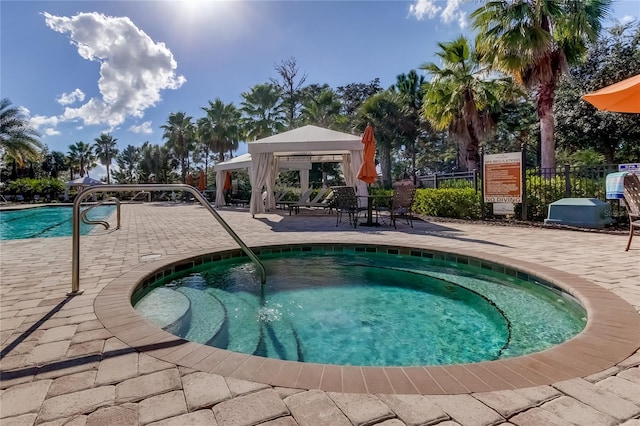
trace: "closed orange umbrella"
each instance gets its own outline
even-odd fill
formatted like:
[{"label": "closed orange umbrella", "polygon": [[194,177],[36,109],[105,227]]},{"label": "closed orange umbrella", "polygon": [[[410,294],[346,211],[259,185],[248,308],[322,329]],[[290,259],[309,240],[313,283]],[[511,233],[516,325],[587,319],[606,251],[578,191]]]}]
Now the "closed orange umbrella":
[{"label": "closed orange umbrella", "polygon": [[199,174],[198,186],[198,190],[201,191],[205,190],[206,186],[205,181],[205,173],[201,170]]},{"label": "closed orange umbrella", "polygon": [[583,96],[582,98],[600,110],[605,111],[629,113],[640,113],[640,74],[624,80]]},{"label": "closed orange umbrella", "polygon": [[230,172],[226,172],[226,176],[224,185],[223,189],[226,190],[230,190],[231,188],[231,174]]},{"label": "closed orange umbrella", "polygon": [[367,126],[362,137],[362,142],[364,146],[363,162],[357,174],[357,178],[369,184],[374,183],[377,177],[377,172],[374,160],[375,154],[376,142],[372,125],[367,125]]}]

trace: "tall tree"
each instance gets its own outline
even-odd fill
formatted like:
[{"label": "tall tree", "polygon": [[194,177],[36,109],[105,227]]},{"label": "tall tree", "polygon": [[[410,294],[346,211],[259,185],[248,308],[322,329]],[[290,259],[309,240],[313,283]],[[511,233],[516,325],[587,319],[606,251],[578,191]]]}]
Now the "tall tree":
[{"label": "tall tree", "polygon": [[570,151],[585,150],[593,150],[603,155],[607,164],[637,161],[640,155],[640,115],[600,111],[582,99],[581,96],[640,73],[640,21],[624,25],[614,26],[600,36],[597,42],[590,46],[585,63],[570,68],[570,74],[561,79],[554,106],[554,113],[556,120],[556,136],[558,148]]},{"label": "tall tree", "polygon": [[378,156],[384,185],[387,189],[391,187],[391,155],[392,149],[400,146],[405,143],[413,125],[409,112],[407,99],[405,95],[386,90],[374,95],[365,101],[358,111],[356,123],[357,130],[363,131],[368,123],[373,124]]},{"label": "tall tree", "polygon": [[342,105],[342,113],[350,117],[355,117],[356,114],[363,102],[375,94],[380,92],[383,90],[380,84],[380,78],[376,78],[368,83],[350,83],[344,86],[339,86],[336,91],[340,97]]},{"label": "tall tree", "polygon": [[206,113],[205,117],[198,120],[198,134],[201,139],[202,143],[208,144],[210,150],[218,154],[218,161],[225,161],[225,153],[230,153],[238,148],[239,140],[241,133],[241,128],[240,124],[241,116],[240,112],[232,103],[226,104],[217,97],[214,102],[209,101],[209,106],[201,108]]},{"label": "tall tree", "polygon": [[432,62],[421,66],[432,75],[432,80],[424,85],[425,95],[423,107],[424,116],[436,130],[446,130],[459,141],[459,165],[466,170],[472,170],[478,168],[480,142],[493,125],[490,113],[498,108],[499,80],[486,80],[486,71],[482,66],[480,59],[464,36],[453,41],[439,44],[440,50],[435,54],[442,60],[442,67]]},{"label": "tall tree", "polygon": [[93,147],[95,153],[100,162],[105,166],[107,175],[107,183],[110,184],[110,168],[112,160],[115,158],[119,151],[116,145],[117,140],[108,134],[102,133],[99,137],[94,139],[95,143]]},{"label": "tall tree", "polygon": [[189,166],[188,162],[189,154],[193,149],[195,138],[195,128],[192,121],[192,117],[188,116],[184,112],[170,113],[167,123],[160,127],[164,130],[163,139],[167,140],[167,145],[172,151],[180,163],[181,173],[181,182],[186,183],[188,178],[186,178]]},{"label": "tall tree", "polygon": [[427,122],[421,115],[424,94],[423,87],[426,81],[424,75],[419,76],[415,70],[410,70],[408,74],[401,74],[396,77],[396,82],[389,90],[396,91],[406,96],[410,117],[413,125],[407,133],[406,143],[405,146],[410,156],[412,173],[414,184],[416,183],[416,162],[418,138],[422,136],[426,137],[431,130]]},{"label": "tall tree", "polygon": [[80,177],[84,177],[95,164],[96,159],[92,145],[79,141],[69,146],[68,156],[71,175],[71,179],[73,179],[75,171],[78,171]]},{"label": "tall tree", "polygon": [[299,76],[300,72],[295,59],[293,57],[274,65],[274,67],[280,78],[278,79],[270,79],[271,83],[277,88],[281,95],[285,112],[285,116],[286,124],[289,129],[295,129],[301,105],[301,90],[307,77],[306,72]]},{"label": "tall tree", "polygon": [[541,167],[547,169],[555,168],[555,151],[553,106],[557,83],[561,75],[567,71],[568,65],[580,63],[584,58],[588,42],[596,40],[601,30],[603,20],[608,14],[613,0],[495,0],[487,3],[472,13],[473,25],[478,31],[478,48],[491,62],[495,69],[511,74],[526,88],[534,90],[537,98],[537,111],[540,122],[541,142]]},{"label": "tall tree", "polygon": [[16,161],[18,167],[23,167],[27,161],[34,161],[38,159],[40,151],[43,147],[42,143],[37,139],[40,135],[36,130],[31,127],[21,110],[15,107],[11,107],[11,103],[9,99],[3,98],[0,102],[0,156],[7,154]]},{"label": "tall tree", "polygon": [[304,101],[301,116],[305,124],[311,124],[322,127],[329,128],[333,128],[333,126],[339,117],[341,105],[337,95],[331,90],[329,89],[322,92],[317,97],[309,97]]},{"label": "tall tree", "polygon": [[54,178],[58,178],[60,172],[64,171],[66,166],[65,163],[65,157],[64,153],[59,151],[55,151],[49,152],[45,145],[43,152],[43,161],[41,167],[43,171],[47,173],[49,177]]},{"label": "tall tree", "polygon": [[179,161],[171,155],[171,149],[166,145],[156,145],[145,142],[140,148],[140,159],[138,165],[138,178],[140,182],[173,183],[177,177],[173,171],[179,166]]},{"label": "tall tree", "polygon": [[272,84],[267,83],[255,85],[249,92],[242,93],[241,111],[243,114],[242,123],[246,137],[250,140],[254,140],[266,137],[282,132],[285,128],[284,122],[285,120],[284,110],[279,90]]},{"label": "tall tree", "polygon": [[129,184],[138,182],[138,177],[136,172],[139,166],[140,158],[140,149],[129,144],[125,149],[120,152],[116,157],[116,163],[118,166],[118,171],[114,172],[114,179],[120,184]]}]

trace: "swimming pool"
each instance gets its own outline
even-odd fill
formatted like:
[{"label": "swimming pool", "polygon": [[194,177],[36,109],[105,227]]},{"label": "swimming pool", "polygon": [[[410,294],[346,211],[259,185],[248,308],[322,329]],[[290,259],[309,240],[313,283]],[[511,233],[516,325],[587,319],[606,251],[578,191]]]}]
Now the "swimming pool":
[{"label": "swimming pool", "polygon": [[[45,206],[39,207],[15,210],[0,211],[0,240],[5,240],[58,237],[72,235],[72,218],[73,210],[72,206]],[[91,210],[88,214],[90,219],[107,219],[115,210],[115,206],[99,206]],[[85,235],[93,229],[95,225],[88,225],[82,222],[80,223],[81,235]]]},{"label": "swimming pool", "polygon": [[244,258],[223,259],[186,268],[150,283],[134,295],[133,300],[137,311],[158,326],[188,340],[247,354],[284,360],[343,365],[386,366],[445,365],[501,359],[540,351],[563,342],[580,332],[586,324],[586,312],[574,299],[554,286],[515,270],[463,258],[455,258],[417,251],[407,256],[392,250],[383,252],[361,248],[332,246],[327,250],[309,246],[307,251],[293,248],[260,255],[267,269],[268,280],[263,292],[257,284],[254,267]]}]

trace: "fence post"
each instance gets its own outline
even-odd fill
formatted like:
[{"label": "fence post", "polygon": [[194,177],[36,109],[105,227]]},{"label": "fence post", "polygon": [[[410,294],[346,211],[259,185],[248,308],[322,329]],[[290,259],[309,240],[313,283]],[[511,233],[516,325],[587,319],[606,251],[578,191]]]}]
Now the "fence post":
[{"label": "fence post", "polygon": [[527,194],[526,167],[526,144],[522,142],[521,147],[521,181],[522,189],[521,212],[521,220],[526,221],[528,216],[527,213],[528,206],[527,205]]},{"label": "fence post", "polygon": [[473,169],[473,183],[475,192],[477,195],[478,189],[478,178],[477,180],[478,169]]},{"label": "fence post", "polygon": [[485,217],[484,194],[484,182],[483,178],[484,168],[484,150],[481,146],[479,150],[480,158],[480,169],[479,173],[480,177],[480,201],[481,213],[481,217],[484,221]]},{"label": "fence post", "polygon": [[570,175],[570,165],[565,163],[564,168],[565,189],[565,198],[570,198],[572,190],[571,186]]},{"label": "fence post", "polygon": [[437,172],[435,173],[434,174],[434,188],[437,189],[438,189],[438,176]]}]

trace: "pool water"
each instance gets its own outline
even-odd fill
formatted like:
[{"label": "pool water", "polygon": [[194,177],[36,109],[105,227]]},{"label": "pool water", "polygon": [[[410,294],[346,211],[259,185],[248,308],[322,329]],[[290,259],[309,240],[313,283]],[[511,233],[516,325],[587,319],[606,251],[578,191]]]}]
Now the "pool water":
[{"label": "pool water", "polygon": [[580,332],[586,323],[586,312],[576,302],[549,288],[476,267],[443,261],[373,253],[296,253],[261,256],[267,270],[267,283],[261,292],[254,266],[245,259],[233,259],[208,263],[163,280],[135,294],[133,300],[137,311],[155,324],[186,339],[233,351],[279,359],[329,364],[379,366],[441,365],[492,360],[539,351],[564,341]]},{"label": "pool water", "polygon": [[[42,238],[68,236],[72,236],[72,220],[73,208],[70,206],[48,206],[27,209],[0,211],[0,240],[26,239],[29,238]],[[115,206],[99,206],[92,209],[88,214],[88,219],[100,219],[104,220],[110,216],[115,210]],[[81,221],[80,224],[81,235],[85,235],[94,229],[95,225],[87,225]]]}]

